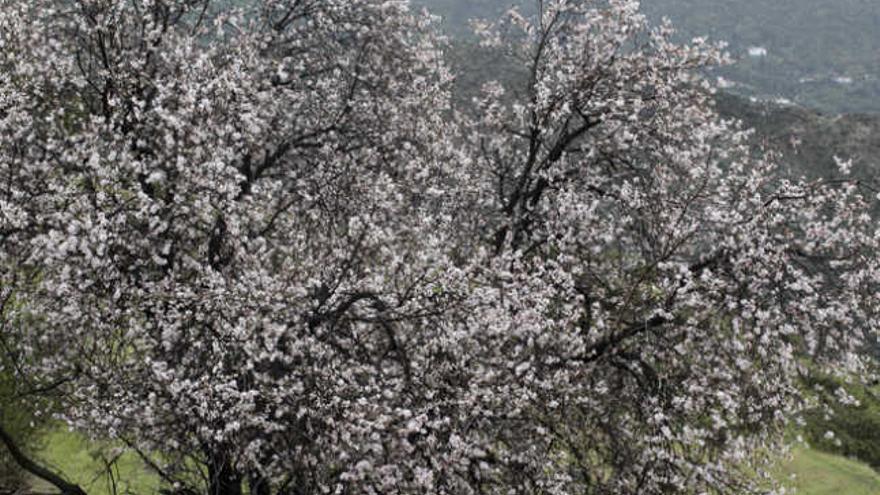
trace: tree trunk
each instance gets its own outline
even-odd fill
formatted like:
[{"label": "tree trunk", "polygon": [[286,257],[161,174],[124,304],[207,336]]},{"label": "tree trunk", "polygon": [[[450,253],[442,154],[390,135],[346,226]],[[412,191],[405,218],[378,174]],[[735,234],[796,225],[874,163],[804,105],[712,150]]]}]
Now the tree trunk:
[{"label": "tree trunk", "polygon": [[208,495],[242,495],[242,477],[233,467],[224,454],[219,454],[214,456],[208,467],[210,482]]},{"label": "tree trunk", "polygon": [[70,483],[57,474],[51,471],[47,468],[38,464],[21,451],[13,439],[4,428],[0,424],[0,443],[4,444],[11,456],[20,467],[31,474],[51,484],[60,490],[63,495],[86,495],[85,491],[77,485]]},{"label": "tree trunk", "polygon": [[261,476],[257,473],[252,473],[248,480],[249,489],[250,495],[271,495],[271,488],[269,482],[265,478]]}]

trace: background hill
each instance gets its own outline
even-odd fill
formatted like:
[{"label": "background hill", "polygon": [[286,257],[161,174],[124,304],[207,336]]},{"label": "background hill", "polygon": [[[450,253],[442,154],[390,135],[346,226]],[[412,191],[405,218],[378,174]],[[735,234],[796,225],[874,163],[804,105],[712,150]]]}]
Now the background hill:
[{"label": "background hill", "polygon": [[[712,77],[721,77],[733,86],[729,89],[739,94],[772,100],[786,100],[829,113],[852,112],[880,112],[880,0],[643,0],[642,8],[654,22],[668,16],[685,40],[699,35],[729,42],[729,52],[739,60],[734,66],[719,71]],[[443,17],[445,28],[459,39],[468,35],[467,18],[495,18],[513,5],[520,5],[525,13],[533,9],[535,2],[526,0],[414,0],[415,4],[426,7]]]},{"label": "background hill", "polygon": [[853,161],[852,173],[858,178],[877,181],[877,172],[880,167],[880,115],[868,113],[830,115],[814,110],[798,106],[780,105],[770,102],[755,102],[743,97],[728,93],[718,93],[716,100],[717,107],[722,116],[740,119],[745,126],[755,130],[754,141],[781,153],[781,159],[790,175],[813,177],[829,177],[837,175],[835,156]]}]

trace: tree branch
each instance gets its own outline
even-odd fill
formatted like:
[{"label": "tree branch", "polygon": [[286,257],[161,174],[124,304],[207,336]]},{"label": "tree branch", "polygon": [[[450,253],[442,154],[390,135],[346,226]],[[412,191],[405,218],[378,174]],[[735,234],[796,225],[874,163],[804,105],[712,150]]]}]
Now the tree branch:
[{"label": "tree branch", "polygon": [[68,482],[59,475],[40,465],[31,459],[19,449],[15,442],[5,429],[0,424],[0,440],[6,447],[15,462],[23,469],[29,473],[51,484],[60,490],[63,495],[86,495],[86,492],[79,486]]}]

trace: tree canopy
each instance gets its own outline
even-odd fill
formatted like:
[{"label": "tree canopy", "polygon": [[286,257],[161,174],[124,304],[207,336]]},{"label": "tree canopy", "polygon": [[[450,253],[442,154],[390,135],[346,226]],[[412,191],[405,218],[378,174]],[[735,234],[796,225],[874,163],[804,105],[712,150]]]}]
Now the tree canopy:
[{"label": "tree canopy", "polygon": [[406,2],[373,0],[264,0],[237,6],[203,0],[0,0],[0,288],[5,302],[0,323],[20,352],[18,377],[58,396],[58,416],[79,430],[116,439],[142,455],[174,491],[217,495],[344,493],[759,493],[766,487],[752,475],[802,401],[796,385],[806,356],[815,364],[858,374],[865,334],[877,326],[878,234],[868,213],[873,196],[840,165],[840,178],[796,181],[780,177],[772,157],[753,152],[737,123],[718,118],[698,69],[726,62],[719,48],[704,41],[678,45],[668,25],[650,26],[632,0],[540,1],[537,17],[511,11],[498,22],[477,25],[483,44],[526,70],[523,81],[486,83],[471,112],[453,105],[443,43],[429,17],[412,11]]}]

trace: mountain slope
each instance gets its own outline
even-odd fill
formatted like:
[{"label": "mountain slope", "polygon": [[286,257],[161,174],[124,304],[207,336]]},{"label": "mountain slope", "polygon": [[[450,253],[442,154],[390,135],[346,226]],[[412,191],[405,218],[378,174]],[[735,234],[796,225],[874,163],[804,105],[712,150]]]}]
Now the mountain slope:
[{"label": "mountain slope", "polygon": [[835,156],[844,159],[852,159],[854,176],[864,179],[877,180],[877,172],[880,168],[880,115],[866,113],[829,115],[803,107],[751,101],[745,98],[727,93],[719,93],[716,99],[719,112],[724,116],[739,119],[748,127],[756,130],[755,139],[782,154],[782,160],[791,174],[812,177],[828,177],[836,174]]},{"label": "mountain slope", "polygon": [[[782,98],[831,113],[848,112],[880,112],[880,2],[873,0],[644,0],[642,9],[654,23],[668,16],[684,40],[698,35],[729,42],[729,51],[738,61],[734,66],[723,69],[715,74],[734,84],[732,89],[741,94],[773,99]],[[524,13],[533,12],[536,2],[528,0],[413,0],[415,4],[443,16],[445,28],[455,36],[465,36],[468,31],[466,20],[470,18],[496,18],[513,5],[520,5]]]}]

